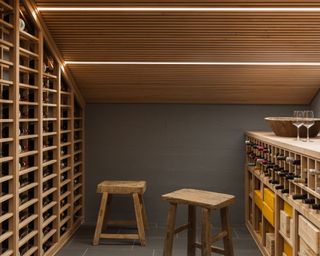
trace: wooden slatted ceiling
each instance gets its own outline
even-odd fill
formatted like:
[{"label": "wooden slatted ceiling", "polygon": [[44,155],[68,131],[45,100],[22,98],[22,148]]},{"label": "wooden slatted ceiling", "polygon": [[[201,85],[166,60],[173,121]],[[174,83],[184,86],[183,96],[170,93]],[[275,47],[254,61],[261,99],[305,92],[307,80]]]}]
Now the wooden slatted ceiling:
[{"label": "wooden slatted ceiling", "polygon": [[[262,62],[266,61],[295,62],[320,62],[320,12],[311,13],[295,12],[272,13],[268,12],[147,12],[81,12],[41,11],[42,15],[65,60],[74,61],[166,61],[217,62],[221,61],[240,62]],[[164,102],[205,103],[263,103],[268,104],[309,103],[320,86],[320,73],[317,67],[274,67],[234,66],[230,67],[198,66],[181,66],[165,65],[151,66],[125,65],[89,66],[69,65],[72,72],[87,102]],[[47,1],[39,0],[39,6],[153,6],[225,6],[301,7],[320,6],[320,1],[262,1],[220,1],[199,1],[189,2],[184,0],[166,1],[127,1],[115,0],[111,2],[103,1]]]},{"label": "wooden slatted ceiling", "polygon": [[181,6],[185,7],[186,6],[190,7],[199,6],[221,6],[244,7],[262,7],[291,7],[295,6],[302,7],[316,7],[320,6],[319,0],[268,0],[264,1],[260,0],[221,0],[217,1],[213,0],[195,0],[191,1],[181,0],[165,0],[167,1],[159,0],[114,0],[110,1],[104,0],[42,0],[36,0],[38,6],[73,6],[116,6],[158,6]]},{"label": "wooden slatted ceiling", "polygon": [[44,18],[58,46],[66,60],[87,61],[95,61],[99,60],[108,61],[285,61],[320,61],[320,13],[306,13],[302,14],[286,13],[205,13],[190,12],[186,13],[166,13],[156,12],[132,13],[71,12],[43,12]]},{"label": "wooden slatted ceiling", "polygon": [[319,79],[320,67],[315,68],[295,66],[294,67],[246,66],[179,66],[137,65],[69,65],[88,103],[103,102],[117,102],[121,103],[132,102],[155,103],[213,103],[250,104],[254,103],[267,104],[303,104],[310,101],[319,88]]}]

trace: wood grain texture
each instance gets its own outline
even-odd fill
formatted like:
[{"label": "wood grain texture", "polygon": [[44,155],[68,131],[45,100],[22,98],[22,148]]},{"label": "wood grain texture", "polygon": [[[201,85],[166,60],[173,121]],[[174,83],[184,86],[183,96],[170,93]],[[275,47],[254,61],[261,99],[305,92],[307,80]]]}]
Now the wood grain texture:
[{"label": "wood grain texture", "polygon": [[69,65],[80,89],[87,102],[92,103],[98,102],[103,103],[108,102],[123,103],[127,102],[162,103],[218,103],[241,104],[251,104],[255,103],[266,104],[308,104],[319,89],[319,67],[295,67],[245,66],[220,66],[146,65]]},{"label": "wood grain texture", "polygon": [[175,0],[171,1],[167,0],[160,1],[156,0],[115,0],[111,1],[101,0],[90,0],[92,1],[84,0],[35,0],[39,6],[79,6],[110,6],[119,5],[124,6],[128,5],[133,6],[151,6],[155,5],[160,6],[218,6],[229,6],[238,7],[242,6],[247,7],[273,7],[277,6],[288,7],[292,6],[305,7],[315,7],[320,6],[319,0],[308,0],[304,1],[296,0],[266,0],[268,1],[254,0],[247,1],[245,0],[221,0],[217,1],[207,0],[192,1],[182,0]]},{"label": "wood grain texture", "polygon": [[[263,62],[317,62],[320,58],[320,48],[319,39],[320,23],[319,13],[289,12],[276,13],[272,12],[149,12],[81,12],[41,11],[41,14],[65,60],[70,61],[149,61],[238,62],[256,61]],[[182,66],[178,68],[172,65],[158,66],[121,66],[111,65],[101,67],[89,66],[68,65],[87,102],[93,103],[128,102],[159,103],[235,103],[244,104],[248,103],[273,104],[308,104],[317,92],[320,79],[317,74],[311,75],[316,69],[318,74],[320,69],[312,67],[243,67],[239,66],[225,67]],[[38,6],[103,6],[128,7],[132,6],[151,7],[320,7],[319,1],[276,0],[262,1],[224,0],[216,1],[206,0],[198,1],[174,0],[176,1],[118,0],[108,2],[103,0],[87,1],[37,0]]]},{"label": "wood grain texture", "polygon": [[231,195],[213,192],[193,189],[181,189],[161,196],[163,200],[168,201],[172,203],[177,203],[194,205],[204,207],[211,209],[218,209],[229,206],[234,203],[235,197]]},{"label": "wood grain texture", "polygon": [[97,193],[103,193],[107,192],[113,194],[126,194],[135,193],[142,194],[145,192],[146,188],[146,182],[144,181],[104,181],[100,183],[99,183],[97,187]]},{"label": "wood grain texture", "polygon": [[320,148],[320,137],[313,138],[312,141],[315,143],[306,143],[302,141],[295,141],[291,138],[283,137],[279,137],[274,134],[275,133],[269,132],[259,132],[249,131],[248,130],[247,135],[255,139],[259,140],[264,141],[264,142],[277,147],[284,148],[293,152],[299,154],[317,159],[319,159],[320,155],[319,156]]}]

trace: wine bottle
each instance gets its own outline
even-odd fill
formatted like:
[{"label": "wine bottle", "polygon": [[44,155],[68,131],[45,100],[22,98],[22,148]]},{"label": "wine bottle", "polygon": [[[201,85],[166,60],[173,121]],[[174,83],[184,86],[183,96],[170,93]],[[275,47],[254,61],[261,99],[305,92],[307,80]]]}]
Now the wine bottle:
[{"label": "wine bottle", "polygon": [[287,174],[285,178],[287,179],[285,180],[292,180],[296,177],[295,176],[294,174]]},{"label": "wine bottle", "polygon": [[306,194],[294,194],[296,195],[292,195],[292,199],[295,200],[301,200],[309,198],[308,197],[308,195]]},{"label": "wine bottle", "polygon": [[25,176],[20,176],[19,181],[20,185],[20,189],[21,188],[29,184],[29,179],[27,175]]},{"label": "wine bottle", "polygon": [[46,252],[52,247],[53,243],[49,241],[46,241],[43,245],[43,252],[45,253]]},{"label": "wine bottle", "polygon": [[8,125],[4,125],[2,128],[2,138],[8,138],[9,136],[9,126]]},{"label": "wine bottle", "polygon": [[67,200],[65,198],[61,200],[60,204],[61,208],[65,206],[67,204]]},{"label": "wine bottle", "polygon": [[60,229],[60,234],[63,235],[66,231],[67,229],[66,225],[63,225]]},{"label": "wine bottle", "polygon": [[62,174],[61,175],[61,182],[65,181],[67,179],[67,175],[68,174],[64,173]]},{"label": "wine bottle", "polygon": [[295,159],[292,157],[287,156],[285,159],[286,162],[288,163],[292,163]]},{"label": "wine bottle", "polygon": [[3,104],[2,107],[2,119],[9,119],[9,113],[10,113],[9,109],[9,105],[5,104]]},{"label": "wine bottle", "polygon": [[23,159],[19,161],[19,170],[25,169],[28,168],[29,164],[28,165],[28,160],[24,159]]},{"label": "wine bottle", "polygon": [[285,161],[286,160],[286,156],[282,155],[277,155],[276,158],[278,161]]},{"label": "wine bottle", "polygon": [[19,200],[20,204],[21,205],[28,201],[29,199],[28,194],[22,194],[19,196]]},{"label": "wine bottle", "polygon": [[67,166],[66,162],[65,161],[61,161],[60,168],[63,169]]},{"label": "wine bottle", "polygon": [[260,145],[259,145],[255,148],[259,151],[262,152],[264,149],[264,147]]},{"label": "wine bottle", "polygon": [[48,211],[44,213],[43,216],[43,220],[45,221],[51,217],[53,215],[49,212],[51,211]]},{"label": "wine bottle", "polygon": [[320,210],[320,204],[313,204],[312,207],[312,209],[316,210]]},{"label": "wine bottle", "polygon": [[28,101],[31,102],[35,102],[35,94],[33,90],[30,90],[28,96]]},{"label": "wine bottle", "polygon": [[313,198],[306,198],[308,199],[304,199],[303,202],[303,203],[308,204],[315,204],[315,199]]},{"label": "wine bottle", "polygon": [[2,99],[7,100],[9,100],[9,87],[5,86],[7,87],[3,87],[2,90],[2,94],[1,92],[2,96]]},{"label": "wine bottle", "polygon": [[53,201],[52,200],[51,198],[47,196],[47,198],[46,196],[43,200],[43,205],[44,207]]},{"label": "wine bottle", "polygon": [[52,229],[48,226],[46,226],[43,230],[43,234],[44,236],[49,233]]},{"label": "wine bottle", "polygon": [[4,163],[0,163],[0,172],[1,176],[5,176],[9,175],[9,162],[2,162]]},{"label": "wine bottle", "polygon": [[289,189],[287,188],[288,189],[283,189],[282,188],[281,193],[286,194],[290,193],[289,192]]},{"label": "wine bottle", "polygon": [[279,183],[279,181],[275,180],[269,180],[270,183],[274,185],[280,184]]},{"label": "wine bottle", "polygon": [[297,165],[297,166],[301,165],[301,160],[293,160],[292,163],[293,165]]},{"label": "wine bottle", "polygon": [[284,186],[282,185],[279,185],[275,186],[276,191],[277,190],[281,190],[284,189]]},{"label": "wine bottle", "polygon": [[60,219],[61,220],[62,220],[67,216],[67,212],[65,210],[62,214],[61,212]]}]

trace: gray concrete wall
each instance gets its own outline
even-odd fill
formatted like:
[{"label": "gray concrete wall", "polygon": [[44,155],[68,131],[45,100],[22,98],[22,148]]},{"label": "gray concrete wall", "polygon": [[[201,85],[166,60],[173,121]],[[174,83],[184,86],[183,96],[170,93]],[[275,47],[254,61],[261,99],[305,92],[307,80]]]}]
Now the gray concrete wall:
[{"label": "gray concrete wall", "polygon": [[314,98],[311,103],[311,108],[314,110],[315,114],[316,117],[320,117],[320,92],[318,92],[318,93]]},{"label": "gray concrete wall", "polygon": [[[142,179],[148,181],[148,189],[145,195],[145,199],[150,222],[157,223],[161,225],[165,223],[168,205],[160,200],[160,195],[181,188],[197,188],[233,194],[237,199],[231,211],[234,225],[243,223],[244,217],[244,202],[243,198],[244,184],[243,168],[244,164],[244,133],[248,130],[268,130],[263,118],[267,116],[289,116],[299,106],[235,105],[202,105],[152,104],[88,104],[86,111],[86,222],[95,222],[100,198],[95,192],[96,185],[101,181],[107,179],[137,180]],[[125,198],[117,198],[111,215],[120,218],[131,215],[132,209],[131,201]],[[180,216],[185,216],[186,212],[180,211]]]}]

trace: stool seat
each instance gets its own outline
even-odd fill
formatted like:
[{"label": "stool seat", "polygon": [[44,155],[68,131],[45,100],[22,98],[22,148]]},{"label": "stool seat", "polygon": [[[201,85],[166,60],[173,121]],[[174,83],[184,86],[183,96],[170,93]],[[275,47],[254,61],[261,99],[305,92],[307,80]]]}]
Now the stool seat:
[{"label": "stool seat", "polygon": [[218,209],[226,207],[234,203],[235,197],[232,195],[225,194],[213,192],[194,189],[182,189],[163,195],[162,194],[162,199],[171,202],[175,202],[175,203],[192,205],[204,207],[212,209]]},{"label": "stool seat", "polygon": [[[162,199],[169,202],[170,204],[167,220],[167,229],[164,244],[163,256],[172,256],[174,235],[186,230],[188,231],[188,235],[187,256],[196,256],[196,248],[201,248],[201,256],[211,256],[211,253],[216,253],[228,256],[234,256],[231,227],[229,221],[229,206],[234,203],[235,197],[232,195],[194,189],[189,189],[185,188],[163,195],[162,194]],[[175,223],[177,207],[180,204],[188,205],[188,223],[187,223],[176,228]],[[218,210],[220,211],[221,225],[221,231],[213,236],[212,235],[212,230],[211,211]],[[201,243],[196,241],[196,209],[197,207],[201,208],[201,221],[202,225],[201,236]],[[212,244],[220,240],[223,240],[223,248],[212,246]]]},{"label": "stool seat", "polygon": [[97,187],[97,193],[104,193],[106,192],[112,194],[129,194],[134,193],[143,194],[146,190],[146,181],[108,181],[108,180],[100,183]]}]

